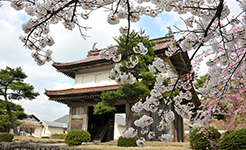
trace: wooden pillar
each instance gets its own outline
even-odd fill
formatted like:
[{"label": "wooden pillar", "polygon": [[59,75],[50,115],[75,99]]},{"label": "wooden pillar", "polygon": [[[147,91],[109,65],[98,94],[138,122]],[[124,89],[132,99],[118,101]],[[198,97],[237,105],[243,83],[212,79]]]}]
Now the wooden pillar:
[{"label": "wooden pillar", "polygon": [[184,131],[183,122],[183,118],[179,115],[178,115],[174,109],[174,106],[172,106],[172,111],[173,111],[175,115],[175,119],[172,124],[172,130],[176,130],[171,132],[176,135],[173,136],[175,137],[174,138],[173,142],[184,142]]},{"label": "wooden pillar", "polygon": [[88,105],[84,106],[85,111],[84,109],[84,115],[83,116],[84,120],[83,129],[88,131],[88,127],[89,115],[89,108]]},{"label": "wooden pillar", "polygon": [[177,142],[184,142],[184,131],[183,122],[183,118],[175,112],[175,119],[174,123],[175,121],[174,125],[175,123],[175,128],[177,135]]},{"label": "wooden pillar", "polygon": [[69,110],[69,115],[68,124],[67,133],[71,130],[71,126],[72,114],[72,109],[68,104]]}]

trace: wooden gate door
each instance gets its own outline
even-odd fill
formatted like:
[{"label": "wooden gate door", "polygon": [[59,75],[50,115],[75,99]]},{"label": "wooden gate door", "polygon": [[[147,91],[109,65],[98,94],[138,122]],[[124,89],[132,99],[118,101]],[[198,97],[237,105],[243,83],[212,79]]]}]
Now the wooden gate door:
[{"label": "wooden gate door", "polygon": [[74,129],[82,129],[83,122],[83,118],[72,118],[71,123],[71,130]]}]

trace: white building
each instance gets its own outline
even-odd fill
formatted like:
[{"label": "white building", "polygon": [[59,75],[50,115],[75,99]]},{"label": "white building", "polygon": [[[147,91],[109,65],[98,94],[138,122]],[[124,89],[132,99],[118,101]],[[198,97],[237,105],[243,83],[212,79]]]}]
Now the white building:
[{"label": "white building", "polygon": [[[67,133],[68,121],[68,115],[66,115],[52,122],[53,121],[44,121],[39,119],[34,115],[28,115],[28,118],[24,120],[21,120],[21,122],[26,123],[28,124],[25,126],[20,126],[20,134],[24,136],[28,136],[31,135],[38,138],[44,137],[47,136],[49,137],[53,134],[58,133]],[[67,119],[66,120],[66,121],[63,120]],[[29,123],[29,127],[28,125]],[[31,130],[31,134],[30,133]]]}]

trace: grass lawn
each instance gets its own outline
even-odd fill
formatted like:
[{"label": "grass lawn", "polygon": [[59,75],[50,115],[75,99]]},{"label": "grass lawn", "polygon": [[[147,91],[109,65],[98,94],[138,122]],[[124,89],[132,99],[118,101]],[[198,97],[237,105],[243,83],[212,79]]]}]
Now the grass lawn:
[{"label": "grass lawn", "polygon": [[114,141],[104,143],[100,143],[103,145],[85,145],[75,146],[74,148],[88,149],[95,150],[164,150],[162,149],[171,150],[190,150],[189,143],[189,142],[180,143],[176,142],[172,142],[168,143],[154,141],[154,142],[147,141],[146,144],[147,145],[143,148],[139,147],[119,147],[115,145],[117,145],[117,141],[116,140]]},{"label": "grass lawn", "polygon": [[16,142],[20,141],[20,142],[25,140],[26,141],[32,140],[35,141],[47,142],[51,141],[51,140],[55,142],[60,141],[64,141],[64,139],[51,139],[37,138],[22,136],[14,136],[14,140],[15,139],[19,140]]},{"label": "grass lawn", "polygon": [[[140,147],[118,147],[117,144],[117,140],[112,141],[103,143],[99,143],[99,145],[85,144],[84,144],[77,146],[65,146],[68,147],[79,149],[94,150],[164,150],[162,149],[171,150],[191,150],[191,148],[189,146],[189,142],[185,142],[181,143],[177,142],[170,142],[168,143],[156,141],[146,141],[146,147],[142,148]],[[20,136],[16,136],[13,138],[20,140],[18,141],[22,141],[24,140],[29,141],[30,139],[34,141],[38,141],[47,142],[52,140],[53,141],[64,141],[64,139],[45,139],[28,137]]]}]

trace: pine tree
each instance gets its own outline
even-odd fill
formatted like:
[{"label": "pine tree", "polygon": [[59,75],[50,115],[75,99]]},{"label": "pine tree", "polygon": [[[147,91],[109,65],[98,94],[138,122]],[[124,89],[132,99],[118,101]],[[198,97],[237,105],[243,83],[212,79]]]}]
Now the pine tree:
[{"label": "pine tree", "polygon": [[3,132],[9,132],[10,128],[11,128],[11,124],[9,116],[7,112],[6,106],[8,105],[9,106],[13,116],[15,124],[18,126],[22,124],[16,119],[20,119],[21,120],[28,117],[27,114],[24,113],[24,109],[21,105],[15,104],[11,102],[7,102],[3,100],[0,100],[0,131]]},{"label": "pine tree", "polygon": [[[24,79],[28,78],[27,77],[27,75],[23,72],[21,67],[18,67],[14,69],[7,66],[6,69],[1,69],[0,72],[0,96],[3,96],[5,101],[6,102],[10,101],[9,100],[9,99],[16,100],[21,100],[22,98],[26,99],[31,100],[35,99],[39,94],[40,93],[34,92],[33,93],[34,88],[33,86],[27,83],[24,83]],[[14,135],[18,135],[17,127],[14,121],[14,118],[10,108],[9,104],[10,103],[6,103],[6,105],[7,112],[9,116],[11,123],[11,125],[14,131]]]}]

